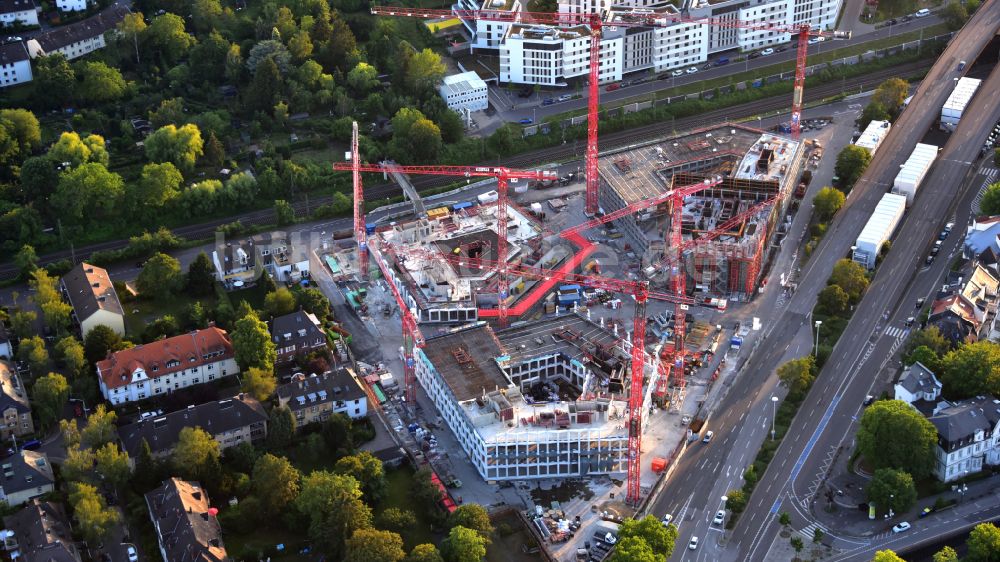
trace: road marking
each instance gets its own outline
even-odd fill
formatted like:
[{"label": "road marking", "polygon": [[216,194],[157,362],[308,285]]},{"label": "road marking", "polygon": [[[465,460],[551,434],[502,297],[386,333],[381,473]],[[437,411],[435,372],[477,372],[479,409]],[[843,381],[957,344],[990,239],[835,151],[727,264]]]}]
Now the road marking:
[{"label": "road marking", "polygon": [[831,402],[819,423],[793,467],[792,471],[788,480],[790,482],[795,482],[801,469],[810,453],[832,417],[833,413],[840,401],[841,397],[838,393]]}]

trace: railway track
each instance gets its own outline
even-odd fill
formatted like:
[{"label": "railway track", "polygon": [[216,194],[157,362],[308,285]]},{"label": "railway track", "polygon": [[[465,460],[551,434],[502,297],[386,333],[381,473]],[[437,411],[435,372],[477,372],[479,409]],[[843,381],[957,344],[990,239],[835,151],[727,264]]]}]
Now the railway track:
[{"label": "railway track", "polygon": [[[738,119],[789,108],[787,93],[721,109],[709,111],[699,115],[674,120],[673,127],[677,131],[691,130],[712,125],[730,119]],[[916,61],[907,64],[861,76],[846,84],[828,83],[806,89],[806,103],[813,102],[841,93],[844,88],[866,90],[889,78],[904,75],[930,67],[933,61]],[[210,238],[218,227],[238,220],[245,225],[273,224],[274,209],[263,209],[212,221],[171,229],[176,235],[190,239]],[[601,135],[601,147],[604,152],[664,136],[662,122]],[[567,144],[504,158],[504,164],[513,168],[529,167],[541,162],[563,161],[575,157],[576,151]],[[76,259],[85,259],[94,252],[119,249],[127,246],[128,240],[113,240],[75,249]],[[366,185],[366,197],[374,200],[401,195],[401,189],[395,184]],[[413,184],[419,189],[428,189],[447,185],[452,180],[439,176],[414,177]],[[296,213],[303,214],[332,201],[332,195],[313,199],[307,204],[304,200],[293,203]],[[70,258],[72,254],[68,249],[41,256],[41,263],[46,264]],[[17,272],[12,263],[0,264],[0,279],[11,279]],[[494,166],[497,162],[483,162]]]}]

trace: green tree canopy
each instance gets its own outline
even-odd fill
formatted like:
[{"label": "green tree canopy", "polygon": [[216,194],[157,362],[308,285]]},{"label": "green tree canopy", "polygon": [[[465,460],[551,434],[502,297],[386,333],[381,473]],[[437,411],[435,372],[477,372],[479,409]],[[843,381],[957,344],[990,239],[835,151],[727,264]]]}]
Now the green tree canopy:
[{"label": "green tree canopy", "polygon": [[450,529],[448,536],[442,542],[441,549],[444,559],[448,562],[480,562],[486,555],[486,540],[475,531],[461,526],[456,526]]},{"label": "green tree canopy", "polygon": [[213,294],[215,289],[215,269],[210,259],[203,250],[196,257],[189,266],[187,276],[187,291],[194,296],[207,296]]},{"label": "green tree canopy", "polygon": [[855,304],[860,301],[862,295],[869,283],[864,267],[850,259],[841,259],[835,265],[827,284],[840,286],[848,296],[851,303]]},{"label": "green tree canopy", "polygon": [[647,542],[638,537],[634,536],[619,540],[608,562],[662,562],[665,558],[658,555],[653,550]]},{"label": "green tree canopy", "polygon": [[840,185],[845,192],[849,191],[860,178],[864,172],[871,160],[871,154],[869,150],[849,143],[838,155],[835,166],[835,173],[840,179]]},{"label": "green tree canopy", "polygon": [[150,25],[143,33],[152,47],[162,54],[169,62],[180,60],[196,42],[195,38],[186,32],[184,20],[171,12],[155,17]]},{"label": "green tree canopy", "polygon": [[34,97],[44,106],[50,108],[58,108],[71,101],[76,91],[76,76],[72,67],[62,53],[56,52],[33,60],[33,83]]},{"label": "green tree canopy", "polygon": [[147,137],[144,144],[147,157],[154,162],[170,162],[186,173],[192,171],[198,158],[203,154],[203,142],[199,128],[193,122],[177,127],[171,124],[162,127]]},{"label": "green tree canopy", "polygon": [[359,562],[401,562],[407,555],[403,549],[403,541],[399,534],[389,531],[362,528],[355,531],[346,544],[347,560]]},{"label": "green tree canopy", "polygon": [[951,0],[940,10],[939,14],[947,26],[951,31],[955,31],[961,28],[969,18],[969,13],[965,6],[959,0]]},{"label": "green tree canopy", "polygon": [[828,285],[818,294],[817,303],[822,311],[828,314],[836,316],[842,314],[848,310],[850,299],[849,295],[838,285]]},{"label": "green tree canopy", "polygon": [[89,162],[62,173],[51,201],[53,207],[63,218],[77,222],[84,222],[85,213],[88,221],[109,216],[117,209],[124,193],[124,182],[121,176],[106,169],[104,165],[94,162]]},{"label": "green tree canopy", "polygon": [[952,345],[940,332],[937,326],[930,325],[925,328],[912,333],[907,341],[904,354],[908,354],[918,347],[923,346],[927,347],[940,357],[942,357],[952,349]]},{"label": "green tree canopy", "polygon": [[448,516],[448,526],[452,528],[459,526],[476,531],[485,541],[487,546],[492,543],[493,526],[490,520],[489,515],[485,508],[478,504],[471,503],[460,506]]},{"label": "green tree canopy", "polygon": [[259,401],[263,402],[269,399],[273,394],[277,385],[277,381],[275,375],[269,370],[262,369],[257,367],[251,367],[242,373],[242,380],[241,391],[246,393],[253,397]]},{"label": "green tree canopy", "polygon": [[917,498],[917,493],[913,479],[907,472],[886,468],[879,468],[874,475],[866,489],[867,498],[876,505],[876,507],[884,513],[890,508],[897,514],[906,513],[913,505]]},{"label": "green tree canopy", "polygon": [[[648,515],[641,519],[629,519],[623,522],[618,534],[619,542],[635,539],[649,546],[657,560],[664,561],[668,560],[672,554],[677,537],[677,527],[672,525],[666,527],[654,516]],[[622,560],[631,560],[629,557]]]},{"label": "green tree canopy", "polygon": [[289,289],[284,287],[280,287],[276,290],[265,295],[264,307],[268,314],[274,317],[282,316],[294,312],[297,306],[296,299]]},{"label": "green tree canopy", "polygon": [[322,545],[331,556],[337,556],[343,552],[345,539],[359,529],[371,527],[372,515],[370,508],[362,501],[362,492],[357,480],[350,476],[334,474],[326,471],[314,471],[303,478],[301,491],[294,503],[296,509],[310,521],[308,534],[315,541]]},{"label": "green tree canopy", "polygon": [[858,449],[874,468],[891,468],[906,471],[915,477],[920,478],[930,473],[934,462],[934,448],[937,442],[937,432],[934,426],[921,414],[906,403],[898,400],[879,400],[864,410],[857,435]]},{"label": "green tree canopy", "polygon": [[299,489],[300,474],[285,457],[279,457],[268,453],[259,458],[254,465],[252,477],[253,493],[261,502],[262,506],[268,515],[280,515],[286,506],[290,504],[298,495]]},{"label": "green tree canopy", "polygon": [[154,163],[147,164],[143,167],[140,179],[133,191],[135,201],[139,208],[152,210],[161,207],[179,195],[183,180],[181,173],[170,161],[158,164]]},{"label": "green tree canopy", "polygon": [[393,507],[389,507],[376,517],[376,522],[377,526],[397,533],[404,534],[411,530],[417,522],[416,518],[413,512],[409,510]]},{"label": "green tree canopy", "polygon": [[891,115],[897,114],[909,92],[909,84],[904,80],[900,78],[891,78],[882,82],[875,90],[872,97],[872,103],[879,103]]},{"label": "green tree canopy", "polygon": [[213,480],[219,469],[220,448],[218,442],[209,434],[199,427],[184,427],[180,432],[171,458],[174,469],[182,477],[195,480]]},{"label": "green tree canopy", "polygon": [[959,562],[959,558],[957,553],[951,546],[945,546],[940,551],[936,552],[933,556],[932,562]]},{"label": "green tree canopy", "polygon": [[901,558],[897,555],[891,550],[884,550],[876,552],[876,553],[871,562],[907,562]]},{"label": "green tree canopy", "polygon": [[925,367],[929,369],[936,374],[940,373],[941,358],[930,348],[922,345],[916,348],[906,356],[904,361],[906,365],[912,365],[919,362]]},{"label": "green tree canopy", "polygon": [[58,358],[66,367],[68,372],[73,378],[77,378],[87,373],[88,367],[88,363],[86,359],[83,345],[73,336],[66,336],[56,343],[55,350]]},{"label": "green tree canopy", "polygon": [[996,215],[1000,214],[1000,181],[989,185],[983,194],[979,206],[981,213],[985,215]]},{"label": "green tree canopy", "polygon": [[183,283],[183,275],[179,261],[167,254],[157,252],[145,262],[136,280],[136,285],[141,295],[159,299],[165,299],[181,288]]},{"label": "green tree canopy", "polygon": [[117,69],[99,61],[87,61],[80,64],[78,74],[82,78],[82,82],[77,89],[78,94],[86,100],[95,103],[104,103],[113,101],[122,98],[127,90],[127,85],[122,75]]},{"label": "green tree canopy", "polygon": [[0,109],[0,121],[17,143],[19,153],[23,156],[29,155],[33,149],[39,146],[41,142],[41,131],[39,121],[30,110],[14,108]]},{"label": "green tree canopy", "polygon": [[114,487],[119,488],[128,482],[131,472],[128,454],[120,450],[115,443],[107,443],[95,452],[96,467],[97,473],[102,476],[105,481],[113,485]]},{"label": "green tree canopy", "polygon": [[271,410],[268,428],[268,432],[266,443],[268,448],[274,450],[284,449],[290,445],[294,436],[296,425],[295,420],[290,410],[287,406],[281,406]]},{"label": "green tree canopy", "polygon": [[59,139],[49,148],[48,154],[56,163],[60,164],[68,162],[73,167],[89,162],[95,162],[106,166],[109,161],[109,156],[105,147],[105,140],[101,135],[91,134],[82,138],[77,132],[61,132]]},{"label": "green tree canopy", "polygon": [[260,320],[256,313],[252,311],[236,322],[231,338],[235,353],[235,358],[241,370],[245,370],[251,367],[257,367],[268,370],[272,369],[277,357],[275,345],[271,339],[266,324]]},{"label": "green tree canopy", "polygon": [[827,186],[821,189],[816,195],[813,201],[814,207],[814,213],[817,219],[822,222],[827,222],[836,214],[843,205],[846,199],[844,193],[835,188]]},{"label": "green tree canopy", "polygon": [[947,353],[942,360],[940,378],[944,393],[948,398],[958,399],[985,394],[1000,395],[1000,346],[988,340],[983,340],[972,343],[967,343]]},{"label": "green tree canopy", "polygon": [[884,105],[876,101],[871,101],[863,110],[860,116],[856,121],[857,126],[859,131],[864,131],[872,121],[888,121],[892,117]]},{"label": "green tree canopy", "polygon": [[28,363],[33,374],[40,375],[48,367],[49,355],[44,340],[38,335],[27,338],[22,338],[18,346],[18,355],[19,359]]},{"label": "green tree canopy", "polygon": [[35,412],[37,413],[41,427],[46,428],[52,427],[60,417],[63,408],[69,397],[70,387],[65,377],[57,373],[51,373],[39,378],[34,384],[32,394]]},{"label": "green tree canopy", "polygon": [[992,523],[982,523],[974,526],[966,543],[968,549],[967,556],[965,560],[969,562],[996,562],[1000,561],[1000,529]]},{"label": "green tree canopy", "polygon": [[299,291],[296,296],[298,305],[305,311],[314,314],[321,320],[325,318],[329,312],[330,308],[330,303],[326,296],[317,288],[310,287]]},{"label": "green tree canopy", "polygon": [[115,441],[117,436],[117,414],[114,410],[110,410],[102,403],[96,405],[88,417],[87,422],[80,433],[81,440],[86,447],[95,448],[99,447],[107,443],[111,443]]},{"label": "green tree canopy", "polygon": [[815,377],[814,371],[815,367],[814,358],[811,355],[791,360],[778,367],[777,374],[779,379],[789,390],[789,394],[795,396],[800,396],[806,391],[812,383]]},{"label": "green tree canopy", "polygon": [[118,511],[107,506],[103,497],[94,486],[85,483],[71,482],[69,486],[69,501],[73,508],[74,517],[78,524],[76,529],[81,533],[86,540],[96,544],[107,538],[112,528],[120,522],[121,517]]},{"label": "green tree canopy", "polygon": [[376,68],[364,62],[360,62],[347,74],[347,82],[349,86],[359,97],[367,95],[371,91],[379,85],[378,76],[378,72]]},{"label": "green tree canopy", "polygon": [[87,332],[84,339],[84,349],[86,358],[89,363],[95,363],[106,358],[108,353],[122,349],[123,342],[121,336],[109,327],[103,324],[99,324]]},{"label": "green tree canopy", "polygon": [[427,543],[417,545],[412,549],[409,555],[405,558],[405,562],[444,562],[443,558],[435,545]]}]

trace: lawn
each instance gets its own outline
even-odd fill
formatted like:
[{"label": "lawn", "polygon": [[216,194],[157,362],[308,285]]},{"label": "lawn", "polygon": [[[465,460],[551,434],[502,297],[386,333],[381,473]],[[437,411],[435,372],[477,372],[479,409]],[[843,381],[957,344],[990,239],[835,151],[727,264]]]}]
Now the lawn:
[{"label": "lawn", "polygon": [[258,283],[251,287],[233,291],[229,293],[230,300],[236,308],[241,301],[246,301],[249,305],[256,310],[262,310],[264,307],[264,302],[267,292],[264,283]]},{"label": "lawn", "polygon": [[214,309],[216,302],[214,296],[198,299],[182,294],[177,294],[166,300],[138,299],[121,303],[125,313],[125,326],[127,336],[135,342],[149,323],[166,315],[173,315],[183,326],[186,309],[199,299],[204,309],[209,310]]},{"label": "lawn", "polygon": [[[263,554],[262,558],[275,562],[312,560],[308,556],[297,554],[308,542],[304,533],[294,533],[283,528],[279,525],[265,525],[255,529],[252,534],[243,535],[224,530],[223,539],[228,553],[236,559],[243,560],[254,560],[258,559],[257,553]],[[279,544],[283,544],[285,548],[280,554],[275,547]]]},{"label": "lawn", "polygon": [[387,486],[385,497],[380,503],[375,511],[376,515],[392,507],[409,510],[413,512],[418,523],[409,530],[403,536],[407,552],[417,544],[430,543],[437,544],[441,537],[432,533],[430,522],[424,508],[438,509],[434,506],[418,506],[414,505],[411,492],[414,486],[413,471],[407,467],[387,470],[386,475]]}]

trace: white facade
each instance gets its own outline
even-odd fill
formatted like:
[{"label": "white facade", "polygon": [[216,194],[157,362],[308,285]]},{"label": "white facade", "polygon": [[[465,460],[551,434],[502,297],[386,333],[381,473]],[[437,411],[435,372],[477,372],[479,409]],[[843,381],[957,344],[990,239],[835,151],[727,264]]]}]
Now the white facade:
[{"label": "white facade", "polygon": [[817,29],[831,30],[835,27],[841,3],[840,0],[795,0],[793,7],[793,16],[792,23],[795,25],[810,24],[812,28]]},{"label": "white facade", "polygon": [[30,82],[33,78],[32,70],[30,62],[30,58],[23,42],[5,44],[0,46],[0,87],[7,87]]},{"label": "white facade", "polygon": [[474,72],[470,71],[445,77],[439,91],[449,108],[456,111],[480,111],[488,108],[488,89],[486,83]]},{"label": "white facade", "polygon": [[133,370],[131,380],[128,385],[109,388],[103,377],[99,377],[100,388],[104,397],[114,405],[137,401],[169,393],[175,390],[209,382],[228,376],[239,374],[239,369],[234,358],[227,358],[219,361],[200,365],[164,376],[158,376],[154,373],[147,373],[144,367],[140,366]]},{"label": "white facade", "polygon": [[39,25],[35,3],[31,0],[9,0],[9,2],[5,2],[3,8],[6,10],[0,14],[0,23],[4,26],[10,26],[16,23],[25,26],[35,26]]},{"label": "white facade", "polygon": [[982,80],[965,77],[963,77],[958,80],[954,89],[942,107],[941,114],[941,126],[943,130],[952,131],[957,125],[966,107],[973,97],[981,84]]},{"label": "white facade", "polygon": [[854,144],[857,146],[868,149],[873,156],[877,149],[888,134],[891,127],[890,122],[884,120],[880,121],[872,120]]},{"label": "white facade", "polygon": [[107,45],[103,33],[93,36],[81,39],[68,44],[51,49],[45,49],[37,38],[28,40],[27,45],[32,58],[35,58],[39,56],[50,55],[57,52],[63,54],[69,61],[103,48]]},{"label": "white facade", "polygon": [[911,205],[922,181],[936,158],[939,147],[932,145],[917,143],[914,150],[902,166],[894,181],[891,193],[904,195],[907,200],[907,205]]},{"label": "white facade", "polygon": [[[493,50],[498,49],[512,24],[508,22],[487,21],[476,19],[459,18],[470,37],[470,45],[472,50],[481,49]],[[505,9],[515,13],[523,10],[519,0],[459,0],[453,5],[453,9],[474,11],[482,9]]]},{"label": "white facade", "polygon": [[921,363],[917,362],[905,368],[899,379],[894,385],[894,399],[902,401],[912,405],[915,401],[923,401],[932,403],[937,401],[941,396],[942,386],[934,374]]},{"label": "white facade", "polygon": [[87,9],[87,0],[56,0],[56,6],[61,11],[83,11]]},{"label": "white facade", "polygon": [[[550,26],[530,26],[518,25],[512,27],[500,48],[500,81],[527,84],[539,84],[553,86],[566,84],[566,79],[589,75],[590,61],[590,30],[585,26],[577,26],[570,28],[557,28]],[[610,37],[601,39],[600,49],[599,83],[620,81],[622,76],[622,47],[623,41],[621,37]]]},{"label": "white facade", "polygon": [[961,479],[968,475],[981,471],[988,465],[993,466],[1000,464],[1000,423],[1000,401],[992,398],[977,398],[965,402],[953,404],[936,411],[929,419],[938,431],[938,442],[935,448],[935,459],[934,474],[940,481],[947,482]]},{"label": "white facade", "polygon": [[906,208],[906,197],[888,193],[883,196],[866,225],[857,238],[853,252],[853,260],[870,270],[874,269],[879,251],[884,243],[889,240],[902,218]]}]

